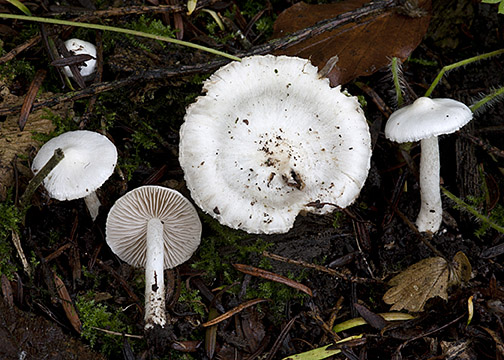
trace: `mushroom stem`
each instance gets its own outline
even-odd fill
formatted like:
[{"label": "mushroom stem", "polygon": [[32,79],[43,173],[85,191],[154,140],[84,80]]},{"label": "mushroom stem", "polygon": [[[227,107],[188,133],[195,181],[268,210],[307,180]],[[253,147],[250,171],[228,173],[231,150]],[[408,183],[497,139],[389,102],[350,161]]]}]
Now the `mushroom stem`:
[{"label": "mushroom stem", "polygon": [[94,222],[99,213],[99,209],[101,205],[101,203],[96,193],[96,190],[85,197],[84,198],[85,203],[92,219]]},{"label": "mushroom stem", "polygon": [[416,221],[419,232],[424,232],[428,231],[435,233],[440,227],[442,219],[442,205],[440,191],[440,164],[438,138],[439,137],[435,136],[421,140],[420,179],[421,208]]},{"label": "mushroom stem", "polygon": [[164,268],[164,252],[163,229],[163,224],[159,218],[154,218],[148,221],[147,228],[146,260],[145,279],[145,330],[150,329],[157,325],[164,327],[166,323],[165,303]]}]

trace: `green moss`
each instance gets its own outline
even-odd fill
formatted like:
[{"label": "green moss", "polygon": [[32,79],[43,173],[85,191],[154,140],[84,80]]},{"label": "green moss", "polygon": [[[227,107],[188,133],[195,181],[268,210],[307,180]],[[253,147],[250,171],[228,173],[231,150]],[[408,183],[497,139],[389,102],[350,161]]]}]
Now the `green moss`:
[{"label": "green moss", "polygon": [[55,137],[60,135],[65,132],[70,131],[77,130],[77,124],[70,118],[62,118],[60,115],[53,112],[47,108],[41,109],[46,113],[41,117],[51,121],[55,127],[55,130],[48,134],[35,132],[32,133],[32,138],[42,143],[44,143]]},{"label": "green moss", "polygon": [[203,304],[201,296],[199,290],[196,289],[192,290],[189,289],[185,286],[181,286],[181,290],[178,302],[182,305],[188,306],[191,310],[199,315],[203,318],[205,317],[205,307]]},{"label": "green moss", "polygon": [[[32,63],[21,59],[14,59],[0,65],[0,81],[4,82],[4,84],[9,88],[16,78],[21,77],[25,78],[28,81],[32,79],[35,73],[35,69]],[[6,53],[0,48],[0,55],[4,55]]]},{"label": "green moss", "polygon": [[6,275],[10,279],[12,279],[14,274],[17,270],[17,266],[11,260],[13,256],[13,246],[11,238],[12,231],[13,232],[19,233],[19,225],[22,220],[22,214],[14,205],[12,199],[12,192],[10,191],[5,202],[0,203],[0,274]]},{"label": "green moss", "polygon": [[[123,340],[121,336],[106,333],[95,328],[103,329],[119,333],[132,333],[133,327],[126,325],[127,319],[124,314],[120,309],[112,310],[105,304],[95,302],[93,292],[88,292],[87,294],[77,297],[76,305],[82,324],[82,331],[81,336],[89,341],[91,347],[95,348],[110,358],[114,358],[122,355],[121,352]],[[134,344],[134,341],[129,342]]]},{"label": "green moss", "polygon": [[199,258],[194,262],[192,266],[197,269],[205,272],[209,278],[214,278],[219,274],[223,276],[229,284],[236,280],[236,272],[231,264],[237,262],[250,263],[250,257],[259,255],[272,244],[260,239],[251,243],[245,240],[250,236],[242,231],[231,229],[221,225],[215,220],[207,215],[203,215],[203,220],[211,229],[213,234],[204,238],[198,251]]}]

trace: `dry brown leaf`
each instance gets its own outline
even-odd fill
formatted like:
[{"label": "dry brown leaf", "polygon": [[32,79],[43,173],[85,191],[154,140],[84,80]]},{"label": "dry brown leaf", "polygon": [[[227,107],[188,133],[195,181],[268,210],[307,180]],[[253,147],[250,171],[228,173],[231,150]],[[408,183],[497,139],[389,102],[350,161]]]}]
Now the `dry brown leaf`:
[{"label": "dry brown leaf", "polygon": [[[38,148],[40,144],[33,138],[33,133],[38,133],[49,134],[55,128],[51,120],[46,118],[48,114],[42,109],[30,113],[28,118],[24,130],[20,132],[18,123],[19,115],[7,116],[4,122],[0,122],[0,201],[4,201],[7,189],[14,184],[14,172],[12,162],[16,156],[22,155],[27,156],[31,148]],[[2,83],[0,78],[0,108],[21,105],[24,99],[10,94],[6,87],[2,87]],[[70,103],[51,108],[52,113],[65,117],[70,113]],[[47,93],[39,97],[42,99],[50,97],[52,94]],[[32,173],[28,169],[24,169],[28,176]]]},{"label": "dry brown leaf", "polygon": [[80,335],[82,325],[69,294],[63,281],[54,273],[54,282],[64,310],[66,315],[72,326]]},{"label": "dry brown leaf", "polygon": [[[405,60],[420,43],[427,30],[430,19],[431,0],[418,0],[418,6],[414,7],[414,1],[409,1],[413,6],[409,11],[410,16],[400,14],[397,8],[387,10],[382,14],[373,18],[339,27],[332,31],[325,32],[286,49],[278,51],[276,55],[282,54],[307,58],[320,69],[324,68],[326,63],[337,56],[338,61],[327,74],[333,86],[346,83],[360,76],[370,75],[376,71],[388,65],[392,56]],[[320,4],[310,5],[303,2],[297,3],[280,14],[275,23],[273,37],[277,38],[314,25],[319,22],[362,7],[369,0],[348,0],[330,4]]]},{"label": "dry brown leaf", "polygon": [[389,283],[393,287],[387,291],[383,297],[384,302],[390,305],[393,304],[391,310],[398,311],[404,309],[413,312],[418,312],[422,311],[426,302],[431,298],[438,296],[445,300],[449,299],[447,291],[450,286],[458,285],[469,280],[471,275],[471,265],[464,252],[458,252],[454,257],[452,262],[448,262],[441,257],[434,257],[425,259],[411,266],[390,280]]}]

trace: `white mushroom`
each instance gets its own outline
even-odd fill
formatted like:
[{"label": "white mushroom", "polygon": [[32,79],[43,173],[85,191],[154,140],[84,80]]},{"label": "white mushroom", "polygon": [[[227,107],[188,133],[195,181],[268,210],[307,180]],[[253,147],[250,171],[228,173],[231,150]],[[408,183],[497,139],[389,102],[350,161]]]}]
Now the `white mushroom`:
[{"label": "white mushroom", "polygon": [[112,174],[117,162],[117,151],[115,146],[107,137],[95,132],[84,130],[78,130],[64,133],[50,140],[42,146],[32,163],[32,170],[35,174],[46,164],[58,148],[62,149],[64,158],[51,172],[44,180],[44,186],[51,197],[61,201],[77,199],[84,197],[92,218],[95,219],[98,214],[100,203],[95,192]]},{"label": "white mushroom", "polygon": [[292,226],[298,213],[303,210],[323,214],[334,210],[334,205],[344,208],[357,198],[368,174],[371,152],[369,131],[364,115],[356,98],[341,92],[340,87],[330,88],[328,78],[319,78],[316,68],[307,60],[294,57],[266,55],[245,58],[240,62],[233,62],[221,68],[204,83],[205,96],[201,96],[188,108],[180,134],[179,160],[184,172],[187,185],[196,204],[223,224],[252,233],[279,233],[288,231]]},{"label": "white mushroom", "polygon": [[159,186],[143,186],[129,192],[118,200],[111,209],[108,216],[106,226],[106,240],[112,251],[124,261],[133,266],[145,268],[145,329],[151,329],[156,325],[164,327],[166,323],[164,279],[164,269],[172,268],[188,260],[199,245],[201,236],[201,225],[197,212],[190,202],[177,191]]},{"label": "white mushroom", "polygon": [[[79,65],[79,71],[82,77],[86,77],[91,75],[95,72],[96,68],[96,47],[92,43],[78,39],[74,38],[68,40],[64,42],[66,49],[74,55],[89,55],[94,58],[86,61],[85,61],[83,65]],[[63,69],[64,73],[69,77],[74,77],[69,67],[65,66]]]},{"label": "white mushroom", "polygon": [[453,133],[469,122],[472,118],[472,111],[464,104],[452,99],[433,99],[426,97],[420,97],[412,104],[395,111],[388,120],[385,129],[385,136],[390,140],[401,143],[421,140],[420,180],[421,206],[416,222],[419,231],[435,233],[440,227],[442,220],[442,205],[440,193],[440,165],[438,139],[439,135]]}]

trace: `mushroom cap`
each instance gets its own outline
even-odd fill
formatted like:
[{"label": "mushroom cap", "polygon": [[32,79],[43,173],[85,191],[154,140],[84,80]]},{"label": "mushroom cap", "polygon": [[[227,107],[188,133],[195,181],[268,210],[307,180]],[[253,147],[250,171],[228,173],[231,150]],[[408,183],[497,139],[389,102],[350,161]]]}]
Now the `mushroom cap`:
[{"label": "mushroom cap", "polygon": [[340,87],[331,88],[327,78],[319,78],[316,67],[307,60],[295,57],[266,55],[248,57],[220,68],[204,84],[205,95],[189,106],[180,133],[179,159],[191,196],[199,207],[225,225],[252,233],[285,233],[292,227],[298,213],[303,210],[323,214],[334,210],[334,206],[322,204],[331,203],[343,208],[352,203],[357,197],[366,179],[370,165],[371,150],[369,129],[364,115],[356,98],[341,92]]},{"label": "mushroom cap", "polygon": [[147,223],[153,218],[158,218],[163,223],[164,253],[164,269],[172,268],[188,260],[200,244],[202,226],[196,210],[189,200],[175,190],[159,186],[152,186],[148,185],[137,188],[127,193],[115,202],[109,213],[106,224],[106,240],[112,251],[124,261],[135,267],[145,267],[147,234]]},{"label": "mushroom cap", "polygon": [[[78,39],[74,38],[68,40],[64,43],[67,50],[75,55],[79,55],[84,54],[90,55],[94,58],[84,62],[84,65],[79,65],[79,69],[80,73],[84,78],[94,73],[96,69],[96,47],[92,43]],[[65,66],[63,70],[68,77],[74,77],[69,67]]]},{"label": "mushroom cap", "polygon": [[50,173],[44,180],[44,186],[51,197],[60,200],[71,200],[85,197],[100,187],[112,174],[117,162],[117,151],[115,146],[107,137],[96,132],[84,130],[77,130],[64,133],[50,140],[42,146],[33,161],[32,166],[33,173],[37,173],[49,160],[57,148],[61,148],[65,155],[63,159]]},{"label": "mushroom cap", "polygon": [[472,118],[473,114],[469,107],[462,103],[453,99],[443,98],[432,99],[427,97],[420,97],[415,102],[396,111],[389,117],[385,129],[385,135],[388,139],[400,143],[417,141],[439,135],[453,133],[468,123]]}]

